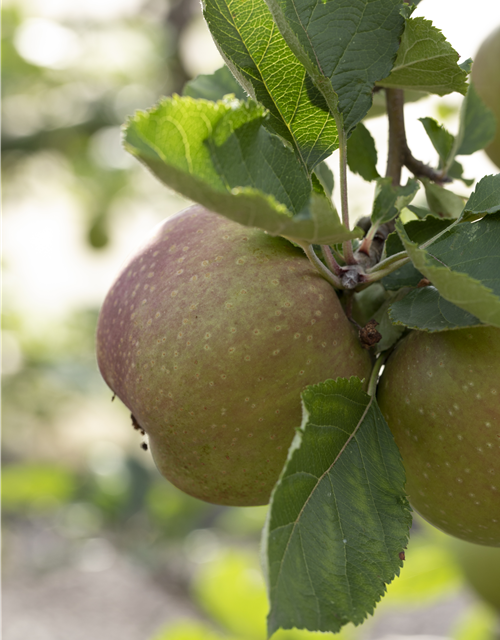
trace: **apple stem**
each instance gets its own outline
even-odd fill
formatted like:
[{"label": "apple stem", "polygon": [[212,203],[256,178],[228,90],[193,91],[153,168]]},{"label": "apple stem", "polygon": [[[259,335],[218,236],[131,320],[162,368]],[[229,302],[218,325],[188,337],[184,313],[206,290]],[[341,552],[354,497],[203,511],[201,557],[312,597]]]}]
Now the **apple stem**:
[{"label": "apple stem", "polygon": [[343,288],[341,280],[327,267],[323,264],[315,252],[312,244],[295,240],[295,242],[301,246],[310,261],[320,274],[334,287],[341,290]]},{"label": "apple stem", "polygon": [[372,271],[364,276],[363,283],[364,285],[371,284],[378,281],[407,264],[411,262],[410,258],[406,256],[397,261],[391,263],[384,268],[378,269],[376,271]]},{"label": "apple stem", "polygon": [[374,397],[376,394],[377,387],[380,371],[386,360],[392,351],[392,348],[381,353],[375,362],[371,373],[367,392],[369,396]]},{"label": "apple stem", "polygon": [[335,259],[335,258],[329,245],[321,245],[322,254],[328,266],[333,273],[340,277],[342,274],[342,269]]},{"label": "apple stem", "polygon": [[379,271],[385,271],[389,267],[395,263],[398,263],[402,260],[408,258],[407,251],[403,250],[403,251],[396,253],[381,261],[374,266],[367,270],[367,274],[373,274]]}]

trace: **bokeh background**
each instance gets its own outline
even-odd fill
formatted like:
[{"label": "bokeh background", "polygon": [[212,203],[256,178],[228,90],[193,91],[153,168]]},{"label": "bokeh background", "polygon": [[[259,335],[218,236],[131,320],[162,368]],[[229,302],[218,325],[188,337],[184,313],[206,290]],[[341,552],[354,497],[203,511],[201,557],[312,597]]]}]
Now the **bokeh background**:
[{"label": "bokeh background", "polygon": [[[2,523],[3,543],[3,640],[265,640],[266,595],[259,567],[259,536],[267,509],[214,507],[183,495],[160,477],[130,423],[128,412],[116,401],[99,376],[94,358],[94,333],[99,306],[121,263],[152,226],[190,203],[163,187],[120,147],[120,127],[129,113],[151,106],[160,96],[180,92],[186,80],[221,67],[221,60],[204,23],[197,0],[4,0],[2,11],[3,250],[2,259],[3,296],[2,339],[3,411]],[[359,629],[349,628],[336,638],[359,640],[451,638],[455,640],[493,640],[498,632],[497,614],[466,582],[450,539],[416,521],[402,578],[395,581],[373,617]],[[464,58],[473,57],[482,39],[500,22],[500,5],[497,0],[457,0],[453,3],[422,1],[417,14],[432,19]],[[430,114],[455,131],[460,97],[449,96],[443,99],[430,98],[407,107],[408,138],[413,151],[424,161],[436,160],[416,118]],[[350,175],[353,218],[368,213],[374,187]],[[478,178],[497,171],[481,152],[465,160],[466,175]],[[386,122],[380,117],[367,123],[377,140],[381,173],[386,159]],[[302,640],[334,636],[280,631],[277,639]]]}]

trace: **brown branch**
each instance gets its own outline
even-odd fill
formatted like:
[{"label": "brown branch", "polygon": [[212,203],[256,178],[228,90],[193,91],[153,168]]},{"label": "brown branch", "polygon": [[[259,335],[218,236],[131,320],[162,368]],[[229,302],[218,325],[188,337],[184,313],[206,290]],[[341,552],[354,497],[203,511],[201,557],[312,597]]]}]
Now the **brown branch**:
[{"label": "brown branch", "polygon": [[400,89],[387,89],[386,90],[387,111],[389,123],[389,148],[386,173],[386,177],[391,177],[394,187],[400,184],[402,166],[406,166],[417,178],[423,177],[427,178],[440,185],[451,181],[452,180],[441,171],[436,170],[413,156],[407,142],[404,118],[404,92]]},{"label": "brown branch", "polygon": [[401,178],[401,171],[405,161],[405,155],[408,148],[406,137],[404,118],[404,92],[400,89],[386,89],[386,105],[389,124],[389,134],[388,155],[386,171],[386,176],[391,177],[393,186],[399,186]]},{"label": "brown branch", "polygon": [[[404,165],[418,178],[425,177],[439,184],[450,182],[449,178],[440,171],[434,169],[414,157],[409,148],[406,136],[404,116],[404,90],[386,88],[386,105],[389,127],[388,155],[386,170],[386,177],[390,177],[394,186],[400,186],[402,169]],[[376,231],[372,240],[367,239],[356,252],[355,259],[358,264],[367,269],[376,265],[380,260],[387,237],[395,228],[395,219],[380,226]],[[365,237],[369,230],[365,228]]]},{"label": "brown branch", "polygon": [[452,182],[452,179],[441,171],[438,171],[420,161],[414,157],[405,141],[404,154],[404,165],[418,178],[425,177],[439,185]]}]

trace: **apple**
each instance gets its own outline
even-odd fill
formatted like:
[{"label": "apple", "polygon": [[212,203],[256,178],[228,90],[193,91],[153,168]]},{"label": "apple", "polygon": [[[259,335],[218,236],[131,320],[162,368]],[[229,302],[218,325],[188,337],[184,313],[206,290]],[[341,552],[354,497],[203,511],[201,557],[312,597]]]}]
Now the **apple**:
[{"label": "apple", "polygon": [[468,583],[484,601],[496,608],[500,612],[500,548],[487,547],[480,545],[472,544],[456,539],[450,539],[450,547],[457,561],[461,568]]},{"label": "apple", "polygon": [[500,168],[500,26],[483,41],[475,57],[471,72],[471,79],[478,94],[489,108],[493,111],[497,121],[497,128],[494,140],[485,148],[485,152],[496,165]]},{"label": "apple", "polygon": [[160,472],[182,491],[206,501],[226,505],[266,505],[286,459],[287,451],[302,417],[300,394],[305,387],[331,378],[357,376],[367,383],[372,365],[369,353],[361,347],[356,331],[345,315],[333,287],[313,268],[303,251],[286,240],[235,223],[196,204],[161,223],[124,267],[105,299],[97,326],[97,362],[106,383],[131,411],[138,426],[146,432],[153,458]]},{"label": "apple", "polygon": [[406,490],[412,507],[430,523],[447,533],[470,542],[492,546],[500,546],[500,329],[486,326],[435,333],[412,331],[400,341],[386,363],[378,388],[378,402],[401,452],[407,476]]}]

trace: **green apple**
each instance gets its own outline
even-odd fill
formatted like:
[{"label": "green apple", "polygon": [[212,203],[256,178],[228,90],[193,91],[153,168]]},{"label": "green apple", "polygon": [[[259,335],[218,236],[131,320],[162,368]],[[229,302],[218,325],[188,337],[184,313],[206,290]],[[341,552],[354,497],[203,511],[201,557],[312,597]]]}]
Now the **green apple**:
[{"label": "green apple", "polygon": [[196,205],[161,223],[152,235],[124,267],[104,301],[97,329],[97,355],[99,368],[107,384],[131,411],[136,421],[148,436],[152,455],[160,472],[177,487],[202,500],[227,505],[265,505],[282,469],[296,429],[301,425],[301,392],[306,386],[332,378],[356,376],[368,382],[372,364],[369,354],[360,346],[356,331],[346,317],[333,288],[316,271],[302,251],[282,238],[271,237],[261,230],[247,228]]},{"label": "green apple", "polygon": [[500,611],[500,548],[487,547],[480,545],[472,544],[456,539],[450,539],[450,546],[463,572],[468,583],[484,601],[488,603]]},{"label": "green apple", "polygon": [[387,362],[378,387],[378,401],[402,455],[407,477],[406,487],[411,506],[430,523],[449,534],[477,544],[500,546],[500,329],[491,326],[434,333],[414,331],[401,340]]},{"label": "green apple", "polygon": [[495,138],[485,149],[486,153],[495,164],[500,168],[500,26],[496,30],[491,33],[481,45],[475,57],[471,72],[471,79],[478,94],[489,108],[493,111],[497,121],[497,128]]}]

